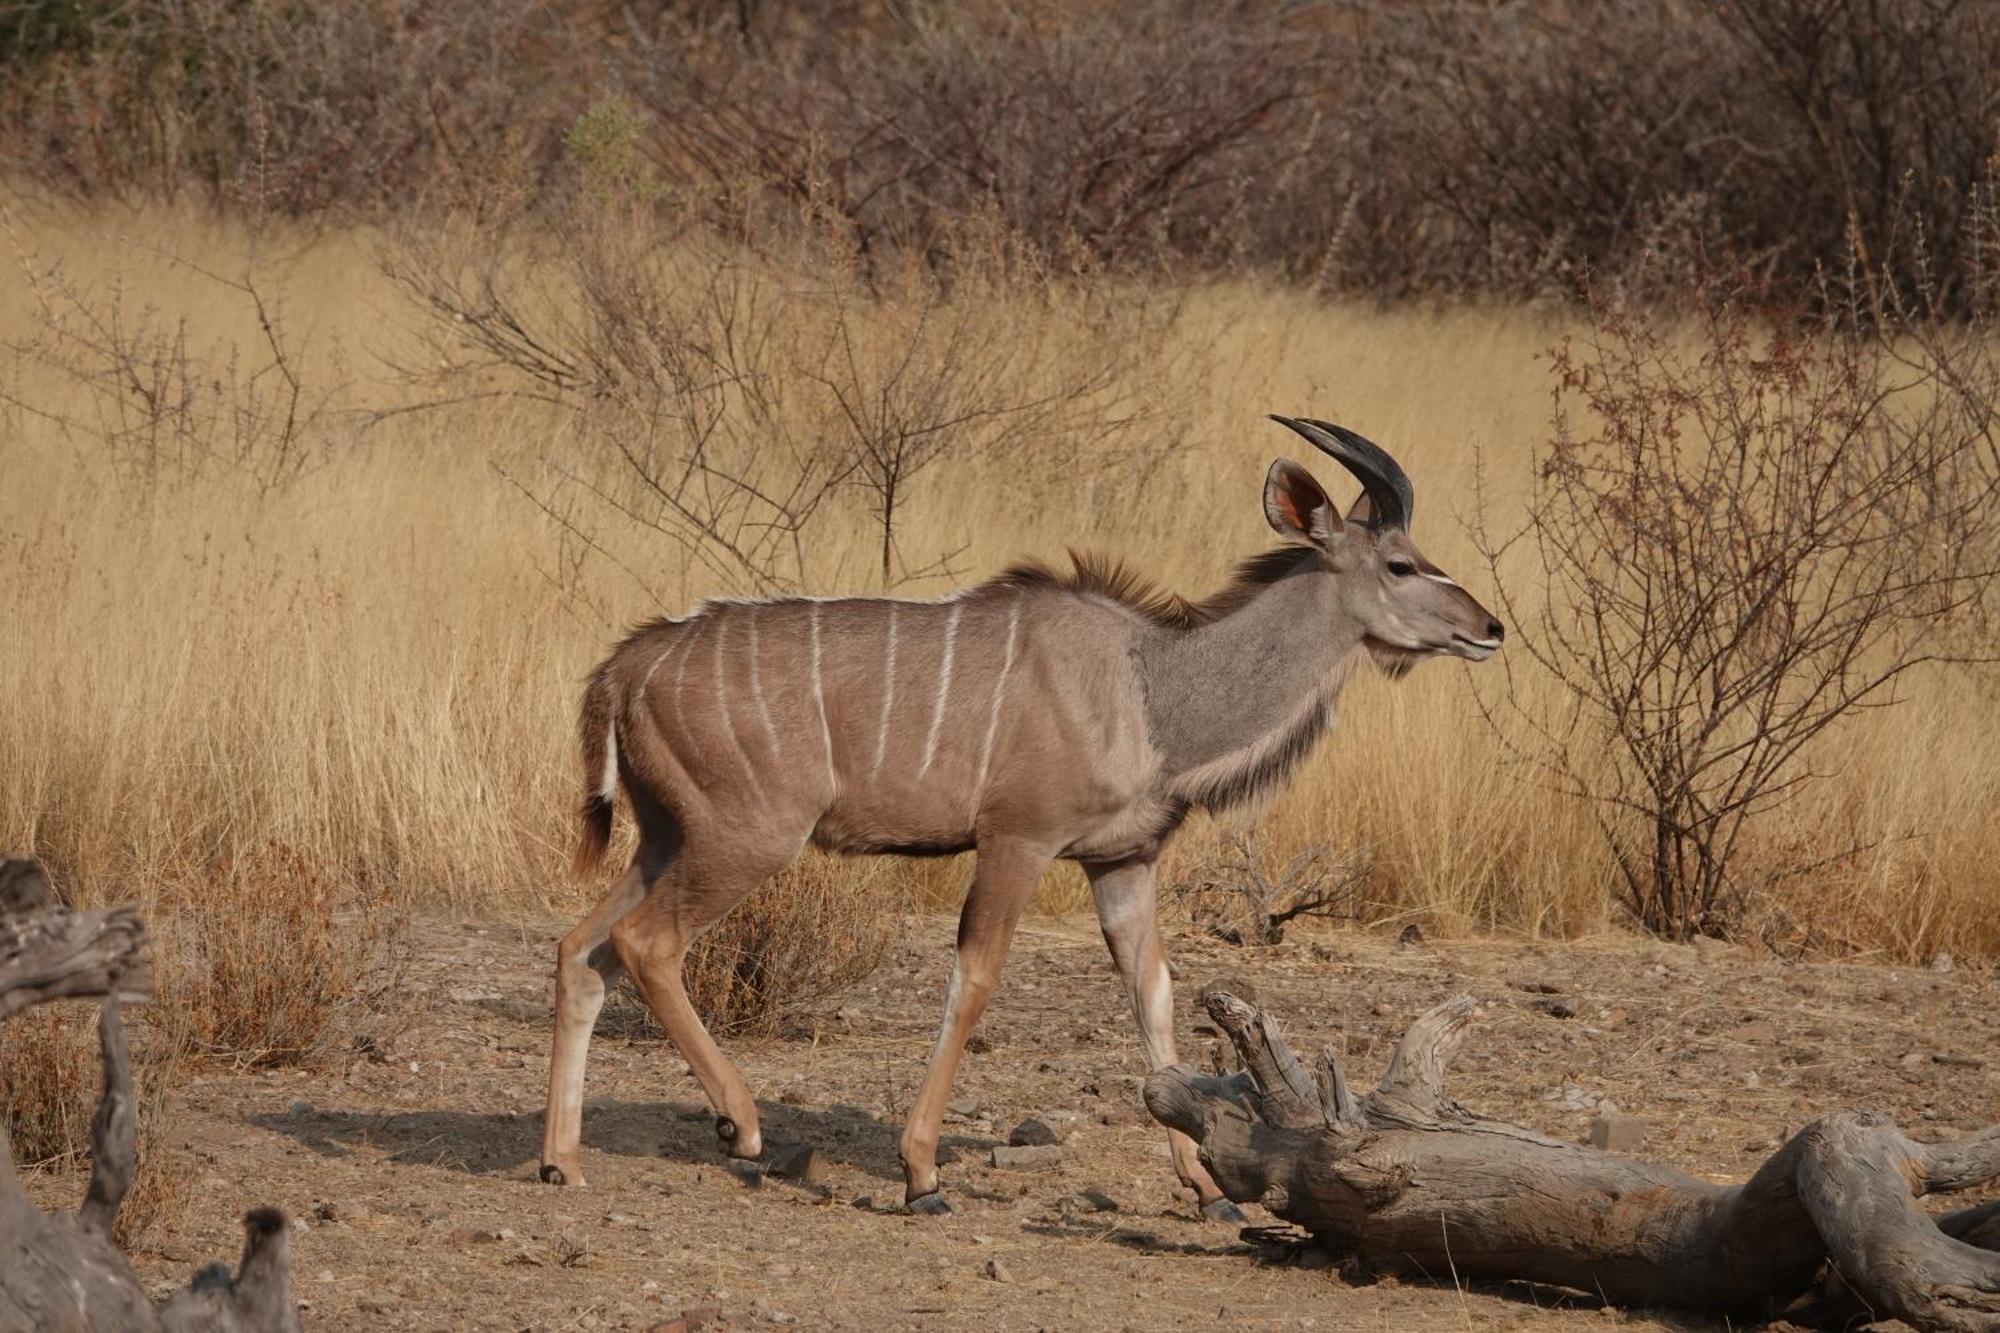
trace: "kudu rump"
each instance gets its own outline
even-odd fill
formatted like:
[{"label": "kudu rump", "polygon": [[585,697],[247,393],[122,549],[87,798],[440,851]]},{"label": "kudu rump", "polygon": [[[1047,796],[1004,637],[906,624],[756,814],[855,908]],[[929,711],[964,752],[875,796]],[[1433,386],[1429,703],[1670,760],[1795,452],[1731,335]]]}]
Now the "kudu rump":
[{"label": "kudu rump", "polygon": [[[1191,807],[1228,808],[1283,782],[1331,723],[1338,693],[1364,656],[1396,675],[1426,656],[1486,659],[1501,645],[1502,627],[1471,595],[1421,557],[1408,533],[1413,491],[1401,468],[1378,446],[1336,425],[1277,417],[1359,477],[1365,492],[1344,519],[1302,465],[1279,459],[1265,481],[1264,514],[1288,544],[1248,561],[1216,596],[1193,604],[1155,591],[1117,568],[1076,558],[1071,575],[1025,566],[936,602],[858,598],[709,603],[682,620],[659,619],[630,634],[590,676],[580,727],[589,784],[578,865],[587,871],[603,857],[621,785],[638,820],[639,850],[621,881],[557,949],[555,1030],[541,1176],[577,1184],[585,1052],[610,979],[627,970],[706,1091],[727,1153],[755,1159],[764,1148],[753,1097],[691,1007],[681,973],[692,940],[811,843],[837,852],[977,853],[939,1036],[899,1145],[910,1208],[945,1212],[935,1161],[941,1121],[963,1046],[990,999],[1020,913],[1054,858],[1081,863],[1154,1069],[1176,1061],[1169,973],[1156,920],[1155,860]],[[1173,1165],[1212,1216],[1233,1213],[1182,1134],[1171,1135]]]}]

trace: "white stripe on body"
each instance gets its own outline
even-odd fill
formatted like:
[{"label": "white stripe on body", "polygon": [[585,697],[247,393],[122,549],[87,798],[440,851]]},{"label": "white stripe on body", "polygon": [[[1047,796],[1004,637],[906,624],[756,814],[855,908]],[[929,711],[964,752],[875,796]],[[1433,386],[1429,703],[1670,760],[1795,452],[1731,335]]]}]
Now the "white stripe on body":
[{"label": "white stripe on body", "polygon": [[954,662],[956,633],[963,604],[953,603],[948,617],[940,668],[939,683],[923,760],[918,772],[919,778],[927,773],[935,759],[949,694]]},{"label": "white stripe on body", "polygon": [[888,627],[885,656],[885,685],[878,730],[878,737],[871,772],[879,772],[885,760],[887,739],[895,691],[895,672],[897,652],[897,603],[892,600],[889,604]]},{"label": "white stripe on body", "polygon": [[810,608],[811,651],[810,656],[814,700],[821,729],[829,784],[836,792],[838,787],[830,730],[825,704],[821,672],[822,656],[820,621],[821,602],[814,601]]},{"label": "white stripe on body", "polygon": [[770,742],[772,758],[776,758],[782,748],[761,686],[757,618],[753,612],[748,618],[750,666],[750,688],[764,730]]},{"label": "white stripe on body", "polygon": [[1007,634],[1002,667],[995,684],[989,709],[989,718],[981,752],[977,778],[973,787],[975,805],[983,797],[992,752],[1001,718],[1007,684],[1015,659],[1017,634],[1020,610],[1020,595],[1017,591],[1009,609]]},{"label": "white stripe on body", "polygon": [[716,621],[717,634],[713,658],[714,663],[715,709],[722,719],[730,747],[734,751],[745,778],[761,804],[764,794],[748,754],[737,735],[727,694],[724,673],[724,654],[727,620],[719,615]]}]

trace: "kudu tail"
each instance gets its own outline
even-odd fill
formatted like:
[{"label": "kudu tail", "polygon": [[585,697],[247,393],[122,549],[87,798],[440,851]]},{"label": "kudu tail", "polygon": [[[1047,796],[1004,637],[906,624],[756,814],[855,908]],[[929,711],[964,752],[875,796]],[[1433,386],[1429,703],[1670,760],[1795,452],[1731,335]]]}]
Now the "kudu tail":
[{"label": "kudu tail", "polygon": [[580,810],[582,828],[574,861],[575,872],[581,876],[592,874],[600,866],[611,839],[619,777],[615,688],[605,667],[592,674],[584,695],[579,722],[582,757],[588,788]]}]

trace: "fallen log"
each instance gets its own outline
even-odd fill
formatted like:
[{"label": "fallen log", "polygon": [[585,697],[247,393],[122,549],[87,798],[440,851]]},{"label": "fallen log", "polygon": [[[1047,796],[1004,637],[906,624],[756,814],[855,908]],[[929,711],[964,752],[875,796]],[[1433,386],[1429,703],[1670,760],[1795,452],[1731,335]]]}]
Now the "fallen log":
[{"label": "fallen log", "polygon": [[99,1033],[104,1082],[92,1124],[91,1177],[77,1213],[43,1214],[29,1200],[15,1171],[10,1141],[0,1126],[0,1333],[28,1333],[32,1330],[160,1330],[164,1333],[292,1333],[300,1327],[289,1289],[289,1225],[277,1210],[257,1209],[246,1218],[246,1246],[236,1275],[219,1263],[203,1269],[188,1287],[156,1310],[112,1236],[117,1214],[131,1186],[136,1165],[137,1105],[120,1004],[147,999],[151,992],[143,924],[129,908],[77,913],[55,902],[40,867],[30,860],[0,860],[0,1021],[35,1004],[63,998],[100,997]]},{"label": "fallen log", "polygon": [[1357,1097],[1330,1049],[1309,1072],[1262,1009],[1224,990],[1210,988],[1203,1001],[1243,1062],[1240,1073],[1216,1078],[1179,1064],[1153,1073],[1144,1090],[1153,1117],[1197,1141],[1201,1160],[1230,1200],[1259,1203],[1369,1270],[1441,1280],[1516,1280],[1571,1288],[1619,1304],[1677,1307],[1727,1314],[1829,1321],[1899,1318],[1922,1330],[2000,1330],[2000,1203],[1933,1218],[1915,1202],[1926,1194],[1967,1189],[2000,1175],[2000,1125],[1947,1144],[1908,1140],[1887,1116],[1867,1111],[1835,1111],[1802,1128],[1744,1184],[1728,1186],[1701,1181],[1671,1167],[1606,1153],[1472,1113],[1445,1094],[1444,1073],[1479,1005],[1462,996],[1420,1015],[1402,1038],[1378,1087]]}]

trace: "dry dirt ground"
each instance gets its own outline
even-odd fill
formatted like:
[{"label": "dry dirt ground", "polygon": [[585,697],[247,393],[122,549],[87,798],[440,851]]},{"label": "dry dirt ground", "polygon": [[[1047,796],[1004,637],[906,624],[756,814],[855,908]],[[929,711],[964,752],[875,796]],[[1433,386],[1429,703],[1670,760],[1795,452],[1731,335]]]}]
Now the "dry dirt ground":
[{"label": "dry dirt ground", "polygon": [[[945,1182],[959,1212],[941,1220],[902,1215],[894,1137],[934,1035],[953,926],[946,918],[913,918],[889,967],[782,1038],[729,1044],[765,1108],[768,1139],[816,1144],[832,1166],[824,1186],[739,1183],[717,1158],[709,1113],[685,1067],[622,997],[608,1010],[589,1065],[584,1190],[558,1190],[535,1180],[548,1038],[552,941],[562,924],[419,923],[411,929],[413,1022],[386,1053],[329,1072],[211,1073],[193,1085],[165,1146],[194,1178],[185,1226],[136,1257],[145,1277],[163,1288],[238,1245],[235,1218],[256,1202],[277,1203],[300,1221],[295,1271],[309,1329],[646,1329],[699,1307],[720,1311],[729,1327],[1107,1329],[1216,1324],[1246,1328],[1597,1328],[1609,1318],[1645,1328],[1722,1328],[1664,1313],[1598,1311],[1595,1301],[1505,1286],[1350,1284],[1324,1266],[1266,1262],[1229,1227],[1204,1222],[1174,1184],[1161,1134],[1142,1118],[1139,1045],[1101,943],[1085,923],[1029,923],[959,1082]],[[1185,934],[1174,942],[1185,1054],[1208,1061],[1190,1004],[1201,983],[1219,975],[1249,979],[1301,1049],[1343,1044],[1354,1076],[1377,1077],[1391,1042],[1414,1013],[1462,990],[1491,1002],[1454,1068],[1453,1091],[1467,1105],[1560,1135],[1582,1137],[1598,1097],[1649,1121],[1643,1151],[1715,1179],[1741,1178],[1790,1130],[1828,1108],[1880,1106],[1919,1138],[1945,1137],[2000,1117],[2000,1041],[1993,970],[1790,964],[1727,947],[1699,950],[1618,937],[1573,944],[1428,943],[1336,933],[1267,950],[1240,950]],[[1031,1114],[1067,1130],[1061,1168],[1037,1173],[993,1169],[985,1154]],[[1548,996],[1523,986],[1554,987],[1577,1011],[1565,1019],[1534,1007]],[[1115,1211],[1078,1200],[1088,1190],[1109,1197]]]}]

